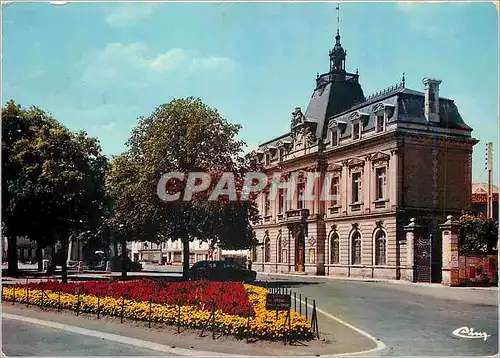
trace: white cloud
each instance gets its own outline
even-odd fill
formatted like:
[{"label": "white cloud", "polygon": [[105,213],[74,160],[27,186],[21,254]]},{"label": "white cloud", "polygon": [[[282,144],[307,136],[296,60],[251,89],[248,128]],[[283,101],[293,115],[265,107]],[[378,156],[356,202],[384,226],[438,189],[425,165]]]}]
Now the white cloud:
[{"label": "white cloud", "polygon": [[142,42],[137,42],[132,44],[110,43],[105,48],[87,56],[83,61],[84,68],[83,81],[87,83],[98,83],[116,81],[124,81],[129,85],[137,87],[144,86],[153,80],[161,78],[157,74],[180,74],[185,76],[202,69],[207,70],[217,70],[232,71],[235,66],[232,60],[226,57],[211,55],[198,55],[194,52],[178,48],[173,48],[161,53],[151,54],[146,44]]},{"label": "white cloud", "polygon": [[145,3],[135,4],[128,3],[124,4],[113,4],[113,11],[110,12],[106,18],[107,23],[112,26],[122,26],[133,22],[137,20],[146,18],[150,16],[153,12],[154,8],[158,6],[158,3]]}]

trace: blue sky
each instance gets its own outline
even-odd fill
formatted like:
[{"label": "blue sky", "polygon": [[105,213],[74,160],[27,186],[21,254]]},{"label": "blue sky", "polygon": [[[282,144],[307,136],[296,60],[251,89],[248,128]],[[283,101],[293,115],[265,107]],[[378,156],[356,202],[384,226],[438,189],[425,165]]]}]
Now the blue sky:
[{"label": "blue sky", "polygon": [[[292,111],[299,106],[305,110],[313,90],[316,72],[324,73],[328,67],[328,51],[333,46],[336,27],[335,3],[72,3],[63,6],[53,6],[46,3],[13,3],[3,8],[3,40],[2,103],[12,98],[24,106],[34,104],[48,111],[72,130],[85,129],[90,135],[98,137],[106,154],[117,154],[125,149],[124,144],[139,116],[148,116],[156,106],[177,97],[198,96],[207,104],[218,109],[229,121],[243,125],[240,136],[251,148],[288,130]],[[494,142],[496,169],[498,145],[498,14],[492,2],[428,4],[408,3],[341,3],[340,26],[343,47],[347,50],[347,68],[351,71],[359,70],[361,84],[366,95],[398,83],[405,71],[408,88],[423,90],[422,77],[434,77],[442,80],[441,95],[455,100],[465,121],[474,128],[473,136],[481,141],[475,147],[473,161],[473,181],[486,181],[484,170],[485,142]]]}]

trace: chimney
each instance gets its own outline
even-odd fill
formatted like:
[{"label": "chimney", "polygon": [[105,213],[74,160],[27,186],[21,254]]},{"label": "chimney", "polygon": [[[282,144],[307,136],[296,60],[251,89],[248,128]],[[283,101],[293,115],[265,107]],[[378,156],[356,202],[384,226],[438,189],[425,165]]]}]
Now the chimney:
[{"label": "chimney", "polygon": [[428,122],[438,123],[440,122],[439,113],[439,86],[442,81],[440,80],[428,78],[424,78],[422,82],[425,86],[425,99],[424,110],[425,116]]}]

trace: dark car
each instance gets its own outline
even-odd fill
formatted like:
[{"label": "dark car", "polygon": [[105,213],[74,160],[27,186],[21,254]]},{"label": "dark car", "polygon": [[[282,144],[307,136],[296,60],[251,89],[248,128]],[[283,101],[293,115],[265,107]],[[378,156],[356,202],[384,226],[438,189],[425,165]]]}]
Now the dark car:
[{"label": "dark car", "polygon": [[257,274],[255,271],[249,270],[229,261],[199,261],[192,266],[190,270],[190,280],[230,281],[250,282],[255,280]]}]

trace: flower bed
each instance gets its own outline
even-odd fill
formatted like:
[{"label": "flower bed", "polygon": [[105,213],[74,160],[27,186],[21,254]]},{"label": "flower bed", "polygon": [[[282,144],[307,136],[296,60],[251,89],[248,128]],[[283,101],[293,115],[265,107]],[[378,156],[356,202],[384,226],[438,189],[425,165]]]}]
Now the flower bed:
[{"label": "flower bed", "polygon": [[[201,309],[211,311],[214,302],[216,309],[232,315],[248,316],[249,301],[247,292],[242,284],[238,282],[218,282],[200,281],[174,282],[163,285],[159,285],[156,281],[144,279],[124,282],[117,281],[113,282],[95,281],[62,284],[57,281],[50,281],[38,283],[31,283],[19,286],[26,290],[26,286],[31,290],[42,290],[55,292],[59,291],[69,294],[79,294],[120,299],[124,296],[128,299],[138,302],[147,302],[151,299],[153,303],[172,305],[186,305],[197,306]],[[250,316],[256,314],[251,307]]]},{"label": "flower bed", "polygon": [[[239,337],[252,337],[273,340],[288,337],[297,340],[305,340],[313,337],[310,324],[305,317],[295,312],[291,312],[291,327],[285,323],[286,313],[266,310],[265,303],[267,292],[265,288],[237,283],[197,282],[188,282],[170,283],[164,286],[157,285],[154,281],[140,280],[121,283],[88,282],[83,284],[61,284],[54,282],[3,287],[2,296],[3,300],[28,303],[28,292],[30,304],[48,307],[75,310],[82,312],[95,313],[119,317],[123,314],[124,318],[176,325],[192,328],[201,328],[206,326],[211,313],[211,302],[215,301],[215,326],[218,332]],[[127,298],[122,301],[122,295],[126,292]],[[153,301],[149,303],[150,293]]]}]

